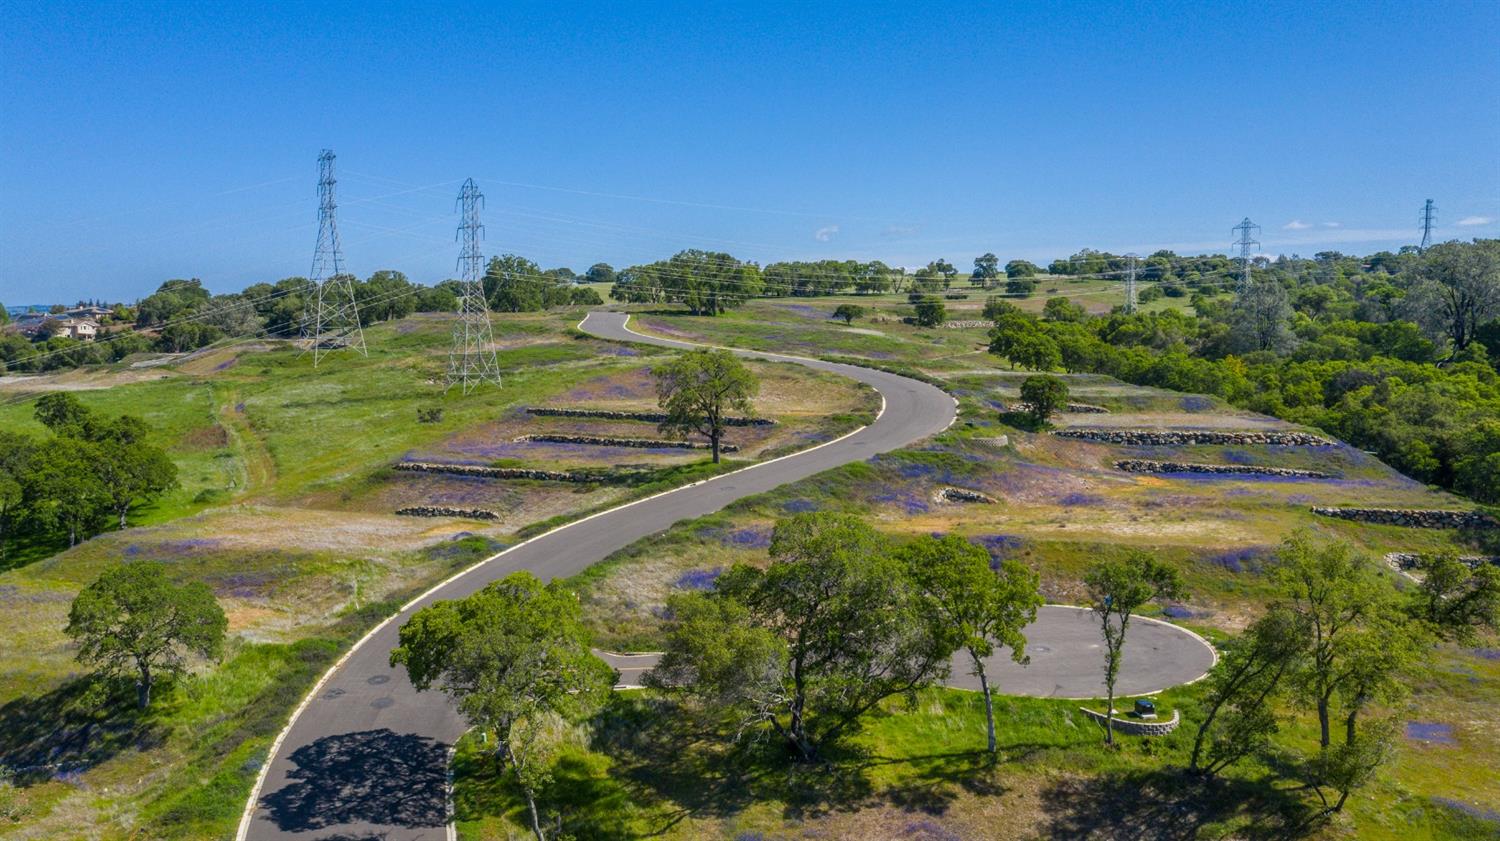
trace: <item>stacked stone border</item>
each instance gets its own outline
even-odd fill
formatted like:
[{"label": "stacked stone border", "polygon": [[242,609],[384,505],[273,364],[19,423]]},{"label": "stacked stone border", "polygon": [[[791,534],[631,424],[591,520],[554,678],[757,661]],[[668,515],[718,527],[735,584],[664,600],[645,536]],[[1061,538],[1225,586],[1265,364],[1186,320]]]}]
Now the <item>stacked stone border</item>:
[{"label": "stacked stone border", "polygon": [[398,509],[396,515],[427,517],[453,517],[478,520],[498,521],[500,517],[496,512],[480,509],[470,509],[435,506],[414,506]]},{"label": "stacked stone border", "polygon": [[1144,446],[1201,445],[1276,445],[1325,447],[1334,445],[1334,441],[1318,435],[1295,431],[1236,431],[1119,429],[1095,427],[1071,427],[1058,430],[1053,434],[1061,437],[1105,443]]},{"label": "stacked stone border", "polygon": [[1360,522],[1418,528],[1448,529],[1453,528],[1495,528],[1500,525],[1489,515],[1475,511],[1335,507],[1311,507],[1312,513],[1322,516]]},{"label": "stacked stone border", "polygon": [[[1404,571],[1414,569],[1423,556],[1423,553],[1405,552],[1391,552],[1384,556],[1385,561],[1394,568]],[[1461,555],[1456,559],[1474,569],[1485,564],[1500,565],[1500,556],[1490,555]]]},{"label": "stacked stone border", "polygon": [[[1065,413],[1082,414],[1111,414],[1110,410],[1104,407],[1091,404],[1075,403],[1066,403],[1065,408]],[[1000,412],[1015,412],[1028,413],[1032,411],[1031,403],[1022,401],[1017,403],[1008,405],[1002,404],[1000,408]]]},{"label": "stacked stone border", "polygon": [[943,487],[935,495],[938,501],[944,502],[996,504],[998,501],[992,497],[979,492],[967,489],[952,487]]},{"label": "stacked stone border", "polygon": [[521,479],[580,483],[597,483],[615,480],[620,477],[602,473],[553,471],[525,468],[494,467],[478,465],[420,462],[398,462],[391,467],[397,471],[446,474],[497,479]]},{"label": "stacked stone border", "polygon": [[[601,419],[642,421],[658,423],[665,421],[668,417],[665,413],[553,407],[528,407],[525,411],[532,416],[546,417],[593,418]],[[771,426],[776,424],[775,420],[764,418],[734,417],[725,417],[722,422],[728,426],[746,427],[757,426]]]},{"label": "stacked stone border", "polygon": [[1236,465],[1225,465],[1132,459],[1115,461],[1114,465],[1116,469],[1126,472],[1139,473],[1188,473],[1211,474],[1241,474],[1320,479],[1331,479],[1338,478],[1333,474],[1318,471],[1262,466]]},{"label": "stacked stone border", "polygon": [[[1171,719],[1161,722],[1138,719],[1124,719],[1117,717],[1112,718],[1114,729],[1118,732],[1131,735],[1154,736],[1162,736],[1172,733],[1179,726],[1180,718],[1178,711],[1174,709]],[[1079,707],[1082,712],[1103,727],[1110,717],[1085,707]]]},{"label": "stacked stone border", "polygon": [[[515,437],[514,442],[556,443],[614,447],[691,449],[710,449],[712,444],[699,442],[649,439],[621,438],[598,436],[559,434],[528,434]],[[720,443],[720,452],[737,452],[739,448],[734,444]]]}]

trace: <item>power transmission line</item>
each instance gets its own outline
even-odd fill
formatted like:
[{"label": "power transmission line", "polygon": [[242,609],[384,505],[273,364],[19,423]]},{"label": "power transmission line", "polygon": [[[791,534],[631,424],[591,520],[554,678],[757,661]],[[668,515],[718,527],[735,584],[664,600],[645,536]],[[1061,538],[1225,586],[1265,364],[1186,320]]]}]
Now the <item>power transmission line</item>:
[{"label": "power transmission line", "polygon": [[351,276],[344,273],[343,260],[336,220],[336,205],[334,167],[335,154],[325,148],[319,156],[319,233],[309,280],[317,289],[310,319],[304,318],[304,336],[309,340],[315,368],[323,356],[339,350],[351,350],[363,356],[368,355],[358,315],[358,308]]},{"label": "power transmission line", "polygon": [[1419,251],[1425,251],[1431,244],[1432,231],[1436,218],[1436,208],[1433,200],[1429,198],[1425,202],[1420,219],[1422,230],[1422,236]]},{"label": "power transmission line", "polygon": [[457,319],[455,323],[446,379],[448,389],[458,384],[465,395],[485,381],[501,384],[485,292],[483,287],[484,265],[479,243],[483,233],[483,227],[478,218],[484,198],[472,178],[464,182],[457,203],[461,216],[457,237],[462,243],[458,264],[461,276]]},{"label": "power transmission line", "polygon": [[1241,294],[1247,291],[1250,285],[1252,260],[1251,253],[1252,247],[1259,247],[1260,243],[1252,237],[1253,233],[1260,231],[1260,226],[1254,224],[1249,218],[1245,217],[1240,224],[1233,228],[1232,232],[1238,235],[1238,239],[1233,243],[1239,250],[1237,257],[1241,264],[1241,279],[1236,293]]},{"label": "power transmission line", "polygon": [[1137,271],[1137,255],[1133,253],[1127,254],[1126,294],[1125,310],[1128,315],[1136,312],[1138,304],[1137,299],[1136,277]]}]

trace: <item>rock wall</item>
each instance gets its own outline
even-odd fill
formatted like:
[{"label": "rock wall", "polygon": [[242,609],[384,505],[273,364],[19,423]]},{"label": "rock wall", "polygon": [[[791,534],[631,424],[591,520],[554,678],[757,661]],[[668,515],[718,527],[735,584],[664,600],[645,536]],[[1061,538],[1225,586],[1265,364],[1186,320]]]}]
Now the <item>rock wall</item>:
[{"label": "rock wall", "polygon": [[1332,474],[1317,471],[1275,467],[1240,465],[1224,465],[1131,459],[1114,462],[1115,468],[1126,472],[1139,473],[1191,473],[1214,474],[1244,474],[1323,479],[1337,478]]},{"label": "rock wall", "polygon": [[397,515],[427,517],[454,517],[468,519],[496,521],[500,519],[499,515],[492,511],[481,509],[467,509],[436,506],[413,506],[400,509],[395,512]]},{"label": "rock wall", "polygon": [[[518,442],[559,443],[617,447],[648,448],[703,449],[711,449],[711,444],[698,442],[648,439],[619,438],[598,436],[559,434],[526,434],[513,439]],[[734,444],[721,443],[720,452],[737,452],[739,448]]]},{"label": "rock wall", "polygon": [[[529,407],[525,410],[533,416],[548,417],[595,418],[601,419],[642,421],[660,423],[666,419],[666,414],[657,412],[638,412],[571,408]],[[775,425],[776,421],[764,418],[728,417],[724,419],[724,425],[742,427]]]},{"label": "rock wall", "polygon": [[1311,511],[1317,515],[1361,522],[1419,528],[1494,528],[1498,525],[1494,519],[1484,513],[1471,511],[1405,509],[1312,507]]},{"label": "rock wall", "polygon": [[[1422,553],[1392,552],[1384,556],[1386,562],[1397,569],[1408,570],[1415,568],[1418,562],[1422,557]],[[1460,562],[1465,563],[1472,568],[1476,568],[1484,564],[1500,565],[1500,556],[1470,555],[1464,555],[1457,558]]]},{"label": "rock wall", "polygon": [[1061,437],[1107,443],[1142,446],[1163,446],[1197,444],[1216,445],[1280,445],[1303,446],[1332,446],[1335,442],[1318,435],[1295,431],[1243,431],[1118,429],[1097,427],[1071,427],[1058,430],[1054,434]]},{"label": "rock wall", "polygon": [[[1110,410],[1104,407],[1089,404],[1075,403],[1066,403],[1064,411],[1068,413],[1081,414],[1109,414]],[[1009,405],[1001,404],[998,411],[1005,412],[1031,412],[1031,405],[1024,401]]]},{"label": "rock wall", "polygon": [[[1174,709],[1171,719],[1164,721],[1158,721],[1113,717],[1113,725],[1116,732],[1133,735],[1160,736],[1169,734],[1177,728],[1180,722],[1179,712]],[[1080,707],[1080,711],[1104,727],[1106,720],[1106,715],[1087,708]]]},{"label": "rock wall", "polygon": [[991,497],[973,490],[951,487],[946,487],[939,490],[936,495],[938,501],[965,503],[980,503],[993,504],[998,501]]},{"label": "rock wall", "polygon": [[969,329],[992,326],[992,322],[984,320],[951,320],[946,322],[941,326],[945,329]]},{"label": "rock wall", "polygon": [[398,462],[391,467],[395,470],[409,472],[437,473],[499,479],[523,479],[580,483],[608,482],[615,477],[602,473],[552,471],[523,468],[505,468],[476,465],[416,462]]}]

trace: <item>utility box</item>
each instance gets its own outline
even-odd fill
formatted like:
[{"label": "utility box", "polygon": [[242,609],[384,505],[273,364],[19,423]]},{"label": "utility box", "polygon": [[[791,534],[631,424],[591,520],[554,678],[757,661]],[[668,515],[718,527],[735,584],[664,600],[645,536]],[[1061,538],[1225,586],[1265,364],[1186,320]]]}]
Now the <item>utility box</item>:
[{"label": "utility box", "polygon": [[1153,700],[1143,698],[1135,700],[1134,707],[1134,711],[1137,717],[1145,719],[1155,719],[1157,716],[1156,706]]}]

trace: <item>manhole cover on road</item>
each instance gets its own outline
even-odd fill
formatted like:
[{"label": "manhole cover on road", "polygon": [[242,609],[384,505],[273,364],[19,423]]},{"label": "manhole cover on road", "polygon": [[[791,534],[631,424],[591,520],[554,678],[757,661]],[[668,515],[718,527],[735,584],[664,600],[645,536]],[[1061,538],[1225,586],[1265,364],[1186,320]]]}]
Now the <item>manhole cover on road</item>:
[{"label": "manhole cover on road", "polygon": [[370,706],[375,709],[379,710],[388,708],[394,705],[395,703],[394,699],[390,697],[382,697],[371,702]]},{"label": "manhole cover on road", "polygon": [[387,675],[376,675],[368,678],[367,683],[371,685],[378,685],[386,683],[392,679]]},{"label": "manhole cover on road", "polygon": [[326,699],[335,699],[345,694],[346,690],[339,688],[332,688],[322,696]]},{"label": "manhole cover on road", "polygon": [[1029,645],[1025,648],[1028,654],[1040,654],[1051,653],[1053,649],[1049,646],[1043,645]]}]

